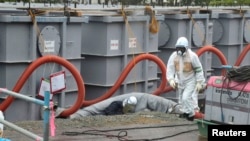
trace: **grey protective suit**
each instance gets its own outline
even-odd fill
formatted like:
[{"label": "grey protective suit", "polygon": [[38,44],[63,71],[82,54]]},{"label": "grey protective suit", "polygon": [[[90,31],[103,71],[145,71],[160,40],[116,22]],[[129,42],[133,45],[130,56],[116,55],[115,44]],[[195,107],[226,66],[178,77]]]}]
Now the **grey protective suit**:
[{"label": "grey protective suit", "polygon": [[[69,118],[73,119],[80,118],[86,116],[100,115],[104,115],[103,111],[111,102],[116,101],[122,101],[127,98],[131,96],[135,96],[137,99],[137,103],[135,107],[134,112],[138,112],[146,110],[162,112],[167,113],[171,113],[182,114],[182,111],[180,110],[181,106],[177,103],[173,101],[160,96],[152,95],[153,94],[143,93],[134,92],[132,93],[124,94],[117,96],[115,96],[97,103],[84,108],[80,109],[75,113],[71,115],[70,116]],[[64,110],[60,109],[60,111],[57,111],[57,115],[58,115]]]}]

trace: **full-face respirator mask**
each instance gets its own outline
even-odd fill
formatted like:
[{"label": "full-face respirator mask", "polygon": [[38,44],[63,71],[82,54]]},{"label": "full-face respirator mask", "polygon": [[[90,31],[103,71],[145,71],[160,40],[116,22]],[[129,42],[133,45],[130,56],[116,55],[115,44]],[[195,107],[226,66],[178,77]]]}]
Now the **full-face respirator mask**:
[{"label": "full-face respirator mask", "polygon": [[187,38],[183,37],[182,37],[178,38],[178,39],[175,46],[176,48],[177,54],[181,56],[185,55],[188,47],[188,42]]},{"label": "full-face respirator mask", "polygon": [[184,47],[176,47],[177,54],[181,56],[185,55],[186,51],[186,48]]}]

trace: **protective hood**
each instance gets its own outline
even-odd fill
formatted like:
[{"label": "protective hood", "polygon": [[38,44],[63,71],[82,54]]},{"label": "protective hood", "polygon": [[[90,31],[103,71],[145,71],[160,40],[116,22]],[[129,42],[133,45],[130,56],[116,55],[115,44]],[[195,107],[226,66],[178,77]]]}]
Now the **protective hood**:
[{"label": "protective hood", "polygon": [[130,97],[124,100],[123,101],[123,107],[127,105],[136,105],[137,103],[137,98],[134,96],[130,96]]},{"label": "protective hood", "polygon": [[175,46],[176,48],[177,54],[182,56],[185,55],[186,51],[187,53],[188,47],[188,41],[186,37],[182,37],[178,38],[178,39]]},{"label": "protective hood", "polygon": [[188,47],[188,41],[186,37],[182,37],[178,38],[178,39],[175,46],[176,48],[181,47],[187,48],[186,49],[187,51]]}]

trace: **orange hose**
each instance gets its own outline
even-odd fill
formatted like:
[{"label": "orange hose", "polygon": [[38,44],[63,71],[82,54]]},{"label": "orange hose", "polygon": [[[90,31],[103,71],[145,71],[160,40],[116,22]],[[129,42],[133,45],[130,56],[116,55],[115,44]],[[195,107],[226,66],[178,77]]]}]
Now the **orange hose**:
[{"label": "orange hose", "polygon": [[[212,52],[218,56],[220,60],[222,65],[227,65],[227,60],[223,53],[218,49],[213,46],[207,45],[203,47],[199,49],[199,50],[195,53],[199,56],[208,51]],[[225,75],[226,74],[226,70],[223,69],[222,71],[222,75]]]},{"label": "orange hose", "polygon": [[239,56],[239,57],[234,65],[237,66],[239,66],[246,55],[250,49],[250,44],[248,44],[243,50]]},{"label": "orange hose", "polygon": [[[84,101],[85,95],[85,90],[84,83],[80,74],[78,70],[69,62],[65,59],[58,56],[51,55],[47,55],[42,57],[41,57],[36,60],[29,65],[23,73],[17,82],[14,88],[13,87],[13,91],[18,93],[21,89],[27,80],[30,75],[31,75],[33,71],[41,65],[45,63],[51,62],[55,62],[61,65],[62,65],[70,71],[74,77],[77,83],[78,89],[78,96],[73,106],[69,108],[64,110],[60,115],[60,117],[67,117],[77,111],[81,106],[83,99]],[[0,104],[0,109],[3,111],[5,111],[9,105],[13,102],[14,98],[15,97],[9,96]]]},{"label": "orange hose", "polygon": [[[73,65],[66,60],[57,56],[49,55],[40,58],[35,61],[27,68],[19,79],[16,85],[12,91],[19,92],[25,82],[33,71],[41,65],[48,62],[55,62],[62,65],[68,69],[73,75],[77,83],[78,89],[78,97],[76,102],[73,106],[68,109],[64,110],[60,115],[62,117],[66,117],[72,114],[78,110],[79,108],[93,104],[99,102],[112,96],[115,92],[120,86],[134,66],[139,62],[146,59],[153,61],[159,66],[162,72],[161,80],[162,80],[160,85],[157,89],[157,90],[152,93],[155,95],[159,95],[164,92],[167,92],[173,90],[172,88],[166,85],[167,84],[166,75],[166,67],[164,63],[161,59],[154,55],[150,54],[140,54],[132,60],[130,62],[127,66],[123,71],[113,87],[110,90],[100,97],[93,100],[88,101],[84,101],[85,94],[85,90],[84,83],[81,76],[78,71]],[[202,54],[207,51],[210,51],[216,54],[219,58],[220,59],[222,64],[226,65],[227,63],[225,57],[221,52],[221,51],[216,48],[212,46],[204,46],[196,52],[199,57]],[[3,112],[9,106],[14,99],[13,97],[9,96],[7,99],[0,104],[0,108]]]},{"label": "orange hose", "polygon": [[165,87],[167,81],[166,78],[166,67],[163,61],[157,56],[150,54],[148,54],[144,53],[146,54],[141,54],[137,56],[132,60],[129,63],[123,71],[113,87],[103,95],[93,100],[87,101],[83,101],[82,106],[88,106],[95,103],[99,102],[112,96],[115,92],[120,86],[127,76],[134,66],[139,62],[146,59],[153,61],[159,66],[161,70],[163,75],[162,76],[161,80],[162,80],[160,85],[157,89],[157,90],[152,93],[155,95],[157,95],[161,93],[161,92]]}]

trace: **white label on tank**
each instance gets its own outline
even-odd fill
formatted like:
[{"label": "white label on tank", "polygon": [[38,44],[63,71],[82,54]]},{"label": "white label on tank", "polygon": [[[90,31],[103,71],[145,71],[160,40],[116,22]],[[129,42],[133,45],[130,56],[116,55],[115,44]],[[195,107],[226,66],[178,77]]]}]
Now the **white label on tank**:
[{"label": "white label on tank", "polygon": [[55,52],[55,41],[44,41],[44,52]]},{"label": "white label on tank", "polygon": [[110,43],[110,50],[118,50],[119,46],[119,41],[117,40],[111,40]]},{"label": "white label on tank", "polygon": [[136,38],[129,38],[129,48],[136,48],[136,42],[137,42]]}]

